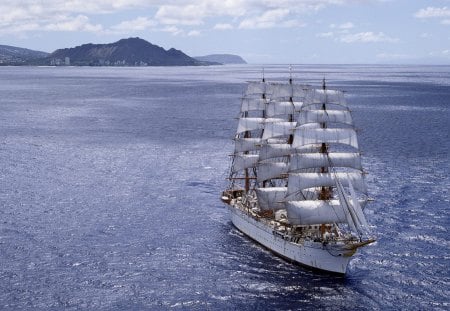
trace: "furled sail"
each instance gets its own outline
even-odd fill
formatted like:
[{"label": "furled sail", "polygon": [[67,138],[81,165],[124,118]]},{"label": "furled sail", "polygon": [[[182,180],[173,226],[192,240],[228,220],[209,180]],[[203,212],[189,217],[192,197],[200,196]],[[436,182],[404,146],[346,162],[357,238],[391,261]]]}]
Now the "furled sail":
[{"label": "furled sail", "polygon": [[256,188],[256,194],[258,199],[259,205],[262,210],[277,210],[285,208],[283,200],[287,191],[287,187],[270,187],[268,188]]}]

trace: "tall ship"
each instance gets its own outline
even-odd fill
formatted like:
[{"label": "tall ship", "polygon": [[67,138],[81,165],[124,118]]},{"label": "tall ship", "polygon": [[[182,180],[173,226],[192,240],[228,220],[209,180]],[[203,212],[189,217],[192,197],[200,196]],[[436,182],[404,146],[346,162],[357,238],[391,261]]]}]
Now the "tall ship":
[{"label": "tall ship", "polygon": [[235,136],[228,188],[222,192],[222,201],[228,205],[232,223],[243,233],[285,259],[316,269],[334,273],[345,274],[350,260],[358,249],[375,241],[362,211],[369,200],[354,123],[342,91],[328,89],[324,78],[322,87],[315,88],[293,82],[291,77],[287,83],[268,83],[264,79],[257,82],[249,82],[242,100],[237,130]]}]

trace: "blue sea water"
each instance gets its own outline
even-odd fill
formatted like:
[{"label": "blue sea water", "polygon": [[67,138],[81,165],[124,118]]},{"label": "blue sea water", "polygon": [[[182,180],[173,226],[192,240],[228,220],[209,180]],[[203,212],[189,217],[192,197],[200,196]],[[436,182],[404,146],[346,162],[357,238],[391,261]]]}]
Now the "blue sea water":
[{"label": "blue sea water", "polygon": [[[450,244],[449,240],[450,176],[450,66],[394,66],[300,65],[293,68],[293,80],[319,86],[324,75],[330,88],[344,89],[357,126],[370,195],[376,200],[366,208],[367,217],[378,237],[377,243],[360,251],[352,261],[345,277],[319,274],[288,263],[255,244],[233,228],[219,197],[226,184],[233,136],[245,81],[261,78],[262,66],[247,66],[144,68],[76,68],[0,67],[0,310],[378,310],[448,310],[450,306]],[[265,65],[265,77],[270,81],[285,81],[290,76],[287,66]]]}]

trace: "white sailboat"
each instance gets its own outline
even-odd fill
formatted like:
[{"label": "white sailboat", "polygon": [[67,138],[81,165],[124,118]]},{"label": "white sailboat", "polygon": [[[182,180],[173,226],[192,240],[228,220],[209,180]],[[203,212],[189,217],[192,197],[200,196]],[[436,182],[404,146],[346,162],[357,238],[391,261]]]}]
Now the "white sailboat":
[{"label": "white sailboat", "polygon": [[368,199],[356,133],[350,111],[345,101],[343,92],[327,89],[324,81],[321,89],[293,83],[291,78],[288,83],[267,83],[263,78],[263,82],[250,82],[243,97],[232,159],[229,187],[222,194],[222,200],[228,204],[232,222],[240,231],[282,257],[297,263],[321,270],[345,274],[349,262],[357,249],[375,241],[370,235],[363,209]]}]

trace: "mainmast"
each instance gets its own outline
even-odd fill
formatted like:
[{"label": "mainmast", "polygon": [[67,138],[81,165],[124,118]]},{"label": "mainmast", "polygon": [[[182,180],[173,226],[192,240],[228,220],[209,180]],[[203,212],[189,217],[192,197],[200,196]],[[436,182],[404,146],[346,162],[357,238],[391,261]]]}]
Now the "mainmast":
[{"label": "mainmast", "polygon": [[[266,102],[266,89],[265,87],[261,97],[265,104]],[[265,120],[266,116],[266,110],[265,108],[262,112],[262,116]],[[265,83],[264,68],[263,69],[262,83]],[[260,138],[262,139],[262,138],[264,134],[264,127],[261,132],[261,134]],[[262,186],[264,189],[266,186],[266,180],[264,180]],[[266,106],[265,107],[266,109]]]},{"label": "mainmast", "polygon": [[[291,93],[289,99],[290,102],[292,106],[293,107],[292,112],[295,112],[294,100],[293,98],[294,92],[293,87],[292,70],[292,66],[289,66],[290,76],[289,80],[289,84],[291,88]],[[287,144],[292,145],[293,141],[293,134],[292,132],[289,136]],[[293,113],[291,114],[289,114],[289,118],[288,120],[289,122],[293,122],[294,121],[294,117]]]},{"label": "mainmast", "polygon": [[[332,193],[331,187],[326,187],[322,186],[319,195],[319,200],[327,200],[331,199]],[[323,98],[322,109],[324,112],[324,114],[327,114],[326,110],[328,110],[326,106],[328,101],[326,89],[326,82],[324,77],[322,83],[322,88],[324,96]],[[318,151],[326,157],[328,156],[328,145],[324,142],[322,142],[321,144],[320,151]],[[328,173],[328,167],[323,165],[320,169],[321,174],[322,173]],[[327,126],[326,127],[326,122],[321,122],[320,124],[321,128],[325,129]]]},{"label": "mainmast", "polygon": [[[249,173],[248,168],[245,168],[244,175],[245,173],[245,190],[247,193],[250,189],[250,184]],[[251,136],[250,131],[245,131],[244,136],[244,138],[250,138]],[[244,113],[244,117],[246,117],[248,116],[248,112],[246,110]],[[249,154],[249,151],[245,151],[244,154]]]}]

